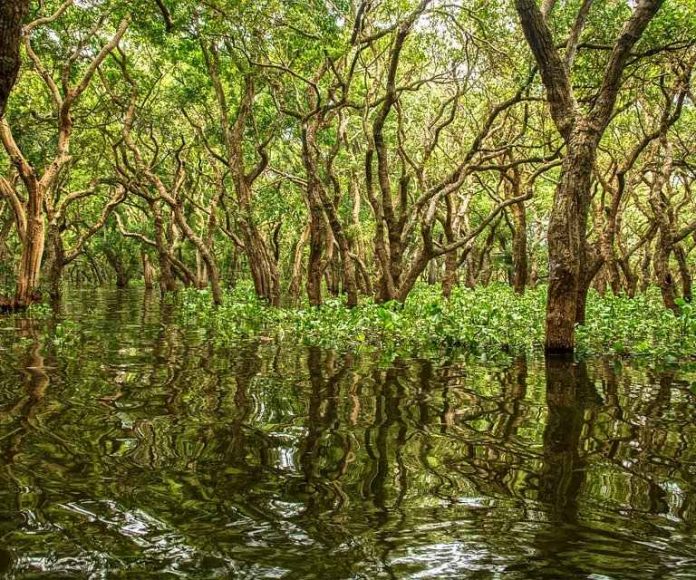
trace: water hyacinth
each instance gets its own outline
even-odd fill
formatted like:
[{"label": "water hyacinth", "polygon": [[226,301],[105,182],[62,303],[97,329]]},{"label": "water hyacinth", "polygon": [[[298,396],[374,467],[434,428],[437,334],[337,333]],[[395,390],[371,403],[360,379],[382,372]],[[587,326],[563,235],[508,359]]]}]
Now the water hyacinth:
[{"label": "water hyacinth", "polygon": [[[289,340],[338,350],[367,349],[396,352],[428,352],[448,348],[460,348],[475,355],[491,357],[517,353],[535,353],[543,348],[546,287],[540,286],[518,296],[508,285],[498,284],[473,289],[462,287],[456,288],[449,299],[443,297],[438,286],[418,285],[404,304],[393,302],[378,304],[371,300],[363,300],[356,308],[348,309],[340,298],[329,299],[320,309],[302,305],[296,308],[270,308],[256,298],[250,286],[243,284],[227,292],[222,306],[214,309],[206,293],[192,290],[183,291],[181,298],[183,323],[205,327],[216,344],[225,345],[244,337],[262,337],[266,340]],[[684,302],[680,316],[664,309],[658,290],[653,289],[634,298],[590,292],[586,324],[578,327],[578,351],[585,355],[612,354],[657,357],[665,360],[691,358],[696,352],[696,308]]]}]

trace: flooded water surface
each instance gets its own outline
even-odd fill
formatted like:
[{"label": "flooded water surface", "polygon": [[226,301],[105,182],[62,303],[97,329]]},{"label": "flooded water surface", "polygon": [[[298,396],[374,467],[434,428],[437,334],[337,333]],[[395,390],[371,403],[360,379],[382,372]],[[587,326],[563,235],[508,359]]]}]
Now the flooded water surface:
[{"label": "flooded water surface", "polygon": [[246,340],[224,348],[214,347],[201,331],[177,324],[176,308],[135,291],[72,294],[60,320],[34,322],[0,317],[0,575],[9,578],[654,578],[696,578],[696,373],[686,368],[659,368],[624,360],[566,361],[516,358],[507,363],[476,363],[457,353],[436,359],[336,353],[298,345],[299,341]]}]

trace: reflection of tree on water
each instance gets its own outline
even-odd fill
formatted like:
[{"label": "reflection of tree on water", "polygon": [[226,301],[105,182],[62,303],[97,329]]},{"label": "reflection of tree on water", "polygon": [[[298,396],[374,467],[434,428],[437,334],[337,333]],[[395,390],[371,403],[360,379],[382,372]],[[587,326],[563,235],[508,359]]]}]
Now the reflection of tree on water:
[{"label": "reflection of tree on water", "polygon": [[[85,550],[100,550],[112,562],[122,559],[153,565],[172,557],[191,563],[222,559],[253,575],[254,566],[288,568],[298,575],[403,577],[433,559],[434,549],[451,550],[446,564],[464,566],[459,570],[492,569],[502,560],[539,574],[584,573],[583,553],[592,547],[593,513],[612,514],[620,508],[640,522],[668,515],[685,532],[693,523],[694,410],[696,399],[688,383],[665,371],[645,371],[628,364],[589,366],[550,360],[548,367],[521,358],[501,367],[468,362],[397,359],[386,368],[371,358],[244,339],[230,349],[217,349],[178,323],[173,303],[149,303],[132,313],[125,294],[109,304],[97,330],[85,329],[103,343],[56,347],[39,334],[46,350],[27,349],[22,365],[39,369],[27,372],[22,387],[7,387],[0,434],[0,453],[13,461],[12,472],[23,484],[41,491],[42,502],[29,509],[51,528],[46,543],[68,559]],[[28,523],[8,517],[3,527],[27,546],[35,542]],[[3,499],[6,511],[15,513],[35,500],[20,497],[15,484]],[[614,546],[631,547],[630,537],[600,533]],[[422,550],[421,564],[403,564],[406,549]],[[136,545],[125,523],[134,520],[143,531]],[[598,405],[594,384],[601,385],[606,404]],[[132,328],[147,323],[147,332],[134,337]],[[51,389],[41,389],[50,373]]]},{"label": "reflection of tree on water", "polygon": [[27,346],[24,361],[22,387],[23,395],[9,406],[0,409],[0,421],[3,425],[0,442],[0,481],[4,493],[0,494],[0,513],[4,512],[0,518],[0,573],[8,573],[12,565],[12,555],[4,548],[7,544],[6,537],[26,523],[29,519],[34,520],[36,516],[30,516],[28,512],[36,507],[32,495],[41,491],[28,485],[29,481],[15,473],[15,465],[25,440],[35,429],[40,428],[38,416],[44,407],[45,398],[50,382],[46,368],[42,342],[32,320],[18,320],[18,335],[30,341]]},{"label": "reflection of tree on water", "polygon": [[[540,558],[539,567],[545,575],[559,574],[561,570],[568,570],[568,562],[563,562],[564,554],[579,541],[578,523],[578,501],[586,478],[587,458],[583,443],[583,436],[586,426],[586,411],[597,404],[599,397],[589,376],[585,362],[577,362],[562,356],[550,356],[545,359],[547,418],[543,436],[543,461],[538,480],[538,499],[547,506],[548,525],[543,526],[536,536],[536,547]],[[578,568],[575,572],[580,574],[584,571]]]},{"label": "reflection of tree on water", "polygon": [[559,522],[572,523],[577,521],[578,497],[585,478],[586,458],[584,453],[581,449],[583,430],[586,426],[585,411],[595,405],[599,397],[589,376],[585,362],[573,362],[560,357],[548,357],[546,363],[546,395],[548,415],[543,437],[543,465],[539,477],[539,499],[553,506],[552,517]]}]

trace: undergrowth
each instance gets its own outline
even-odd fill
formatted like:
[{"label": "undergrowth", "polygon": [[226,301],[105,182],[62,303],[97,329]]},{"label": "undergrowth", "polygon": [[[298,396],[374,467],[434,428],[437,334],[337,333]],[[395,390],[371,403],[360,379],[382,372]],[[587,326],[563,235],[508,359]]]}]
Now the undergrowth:
[{"label": "undergrowth", "polygon": [[[262,337],[268,340],[287,340],[339,350],[357,350],[376,349],[391,351],[423,353],[450,347],[460,347],[482,357],[537,351],[543,346],[546,289],[542,287],[527,291],[523,296],[516,295],[508,285],[498,284],[474,289],[456,288],[450,299],[444,299],[438,287],[423,285],[416,287],[405,304],[393,303],[378,304],[366,299],[355,309],[347,309],[341,299],[330,299],[321,307],[271,308],[255,298],[251,287],[243,285],[227,292],[222,306],[214,309],[207,292],[186,291],[181,294],[181,314],[184,323],[208,329],[212,340],[221,345],[230,344],[244,337]],[[634,298],[608,294],[603,296],[591,291],[588,301],[586,325],[578,327],[577,339],[579,354],[610,354],[659,357],[666,360],[692,358],[696,353],[696,306],[682,303],[682,314],[678,316],[664,308],[659,293],[653,289]]]}]

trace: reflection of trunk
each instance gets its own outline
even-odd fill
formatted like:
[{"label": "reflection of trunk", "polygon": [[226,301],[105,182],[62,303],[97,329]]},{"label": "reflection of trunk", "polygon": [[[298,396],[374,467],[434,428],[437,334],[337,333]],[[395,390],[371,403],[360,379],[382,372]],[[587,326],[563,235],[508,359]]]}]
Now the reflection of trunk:
[{"label": "reflection of trunk", "polygon": [[562,522],[575,522],[577,518],[577,499],[585,478],[584,459],[580,455],[585,409],[594,403],[598,396],[588,376],[586,367],[584,362],[575,363],[570,357],[560,356],[549,356],[546,360],[546,392],[548,416],[543,438],[544,445],[543,464],[539,479],[539,499],[553,506],[553,514]]},{"label": "reflection of trunk", "polygon": [[586,478],[586,459],[581,455],[583,447],[583,432],[585,425],[585,412],[599,397],[588,377],[585,362],[575,363],[570,356],[549,355],[546,359],[546,396],[548,413],[543,436],[543,447],[542,464],[539,474],[538,500],[546,505],[548,527],[542,527],[536,536],[535,542],[545,577],[560,577],[559,570],[567,570],[567,562],[560,560],[570,547],[578,543],[578,500]]}]

